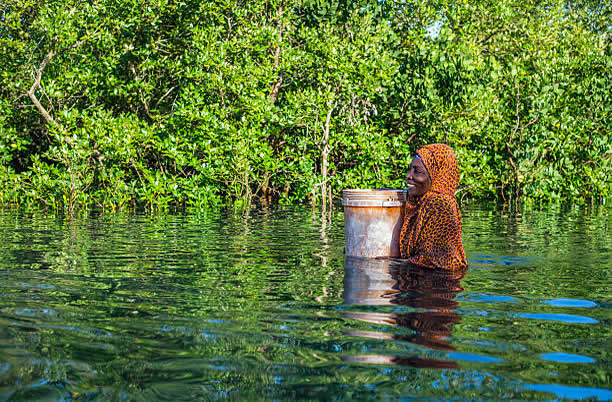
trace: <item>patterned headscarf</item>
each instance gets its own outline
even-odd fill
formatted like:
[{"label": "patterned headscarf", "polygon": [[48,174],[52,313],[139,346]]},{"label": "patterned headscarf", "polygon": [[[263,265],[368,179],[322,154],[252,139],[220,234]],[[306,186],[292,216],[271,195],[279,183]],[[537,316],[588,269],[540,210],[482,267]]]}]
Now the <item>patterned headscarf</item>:
[{"label": "patterned headscarf", "polygon": [[423,162],[431,178],[431,191],[454,196],[456,190],[459,182],[459,171],[456,159],[453,150],[448,146],[444,144],[432,144],[421,147],[417,152],[417,154]]},{"label": "patterned headscarf", "polygon": [[456,159],[453,150],[445,144],[431,144],[420,148],[417,152],[418,157],[422,160],[429,174],[431,181],[431,187],[428,192],[414,200],[409,200],[406,205],[404,222],[400,235],[400,249],[402,258],[408,259],[411,263],[425,267],[457,271],[467,269],[467,263],[461,239],[462,231],[462,224],[460,212],[454,195],[459,181],[459,172]]}]

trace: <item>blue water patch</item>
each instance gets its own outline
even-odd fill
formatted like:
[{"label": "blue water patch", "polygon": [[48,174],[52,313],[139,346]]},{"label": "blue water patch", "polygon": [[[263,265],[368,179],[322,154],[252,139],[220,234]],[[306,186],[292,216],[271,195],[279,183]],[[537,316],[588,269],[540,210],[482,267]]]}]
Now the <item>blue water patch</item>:
[{"label": "blue water patch", "polygon": [[494,258],[496,257],[489,255],[475,254],[471,256],[468,256],[468,263],[470,266],[480,264],[496,264],[497,262]]},{"label": "blue water patch", "polygon": [[0,362],[0,374],[4,374],[8,372],[11,367],[11,364],[7,362]]},{"label": "blue water patch", "polygon": [[595,324],[599,322],[595,319],[590,317],[584,316],[564,314],[558,314],[536,313],[523,313],[517,315],[520,317],[531,319],[547,320],[552,321],[558,321],[568,323],[591,324]]},{"label": "blue water patch", "polygon": [[528,257],[506,256],[496,256],[475,254],[468,258],[469,265],[476,264],[487,264],[485,265],[498,264],[509,266],[519,264],[530,261],[535,260],[541,258],[535,257]]},{"label": "blue water patch", "polygon": [[517,300],[512,297],[508,296],[503,296],[485,295],[481,295],[483,296],[474,297],[473,300],[476,300],[488,302],[517,302]]},{"label": "blue water patch", "polygon": [[54,285],[42,283],[35,283],[33,284],[25,282],[19,282],[21,283],[17,283],[16,285],[24,287],[34,287],[42,289],[51,290],[56,288]]},{"label": "blue water patch", "polygon": [[508,266],[515,265],[523,263],[541,259],[540,257],[524,257],[508,256],[503,258],[504,259],[499,262],[502,264]]},{"label": "blue water patch", "polygon": [[468,265],[471,266],[485,265],[484,266],[497,265],[512,266],[512,265],[523,264],[535,260],[542,259],[538,257],[528,257],[506,256],[496,256],[475,254],[468,256]]},{"label": "blue water patch", "polygon": [[215,319],[208,319],[207,321],[208,323],[217,324],[225,324],[225,320]]},{"label": "blue water patch", "polygon": [[455,352],[451,352],[448,356],[452,359],[461,360],[480,363],[495,363],[503,361],[503,359],[494,357],[475,354],[469,353]]},{"label": "blue water patch", "polygon": [[495,260],[489,259],[470,259],[469,261],[470,265],[473,264],[495,264],[496,262]]},{"label": "blue water patch", "polygon": [[555,394],[558,398],[577,399],[596,398],[600,400],[606,400],[604,401],[612,400],[612,391],[605,389],[598,388],[576,387],[560,385],[542,384],[525,384],[524,388],[535,391]]},{"label": "blue water patch", "polygon": [[568,299],[561,298],[557,299],[547,300],[543,302],[553,306],[562,307],[566,307],[587,308],[591,308],[597,306],[598,304],[594,302],[588,300],[578,299]]},{"label": "blue water patch", "polygon": [[548,353],[546,354],[541,354],[540,357],[544,360],[548,360],[563,363],[594,363],[596,360],[590,357],[581,355],[564,353]]}]

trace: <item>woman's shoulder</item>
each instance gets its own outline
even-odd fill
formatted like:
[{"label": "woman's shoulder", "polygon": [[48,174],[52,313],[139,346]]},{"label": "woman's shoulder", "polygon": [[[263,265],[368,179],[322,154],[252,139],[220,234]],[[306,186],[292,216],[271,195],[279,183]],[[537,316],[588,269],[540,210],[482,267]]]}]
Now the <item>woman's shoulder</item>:
[{"label": "woman's shoulder", "polygon": [[444,208],[444,209],[449,208],[453,209],[457,208],[457,202],[455,196],[443,193],[435,192],[431,192],[427,194],[423,204],[433,206],[433,205]]},{"label": "woman's shoulder", "polygon": [[422,205],[421,211],[425,216],[450,217],[456,219],[460,214],[459,208],[454,195],[438,193],[425,194],[427,196]]}]

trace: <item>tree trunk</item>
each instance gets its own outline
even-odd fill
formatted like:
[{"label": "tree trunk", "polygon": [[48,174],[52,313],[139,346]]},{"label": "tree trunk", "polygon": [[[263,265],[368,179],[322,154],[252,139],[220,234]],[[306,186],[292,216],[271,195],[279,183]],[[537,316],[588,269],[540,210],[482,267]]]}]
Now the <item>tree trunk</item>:
[{"label": "tree trunk", "polygon": [[58,124],[40,102],[35,94],[37,89],[41,82],[42,77],[42,73],[48,63],[53,57],[55,54],[54,50],[51,50],[43,60],[40,66],[37,70],[36,78],[34,83],[30,89],[27,93],[30,98],[40,113],[44,118],[47,123],[58,127]]},{"label": "tree trunk", "polygon": [[282,22],[282,13],[283,11],[282,6],[279,6],[277,13],[278,17],[277,28],[278,26],[278,41],[279,43],[276,47],[274,53],[274,72],[278,74],[277,80],[271,85],[270,90],[269,98],[272,103],[275,102],[280,90],[282,84],[284,79],[284,75],[282,71],[279,71],[280,58],[281,54],[281,48],[280,44],[282,40],[283,27]]},{"label": "tree trunk", "polygon": [[330,150],[329,142],[330,126],[332,113],[336,105],[335,102],[333,105],[330,100],[323,133],[322,143],[321,164],[321,171],[322,179],[321,186],[322,206],[325,211],[327,204],[328,192],[327,188],[328,172],[328,162]]}]

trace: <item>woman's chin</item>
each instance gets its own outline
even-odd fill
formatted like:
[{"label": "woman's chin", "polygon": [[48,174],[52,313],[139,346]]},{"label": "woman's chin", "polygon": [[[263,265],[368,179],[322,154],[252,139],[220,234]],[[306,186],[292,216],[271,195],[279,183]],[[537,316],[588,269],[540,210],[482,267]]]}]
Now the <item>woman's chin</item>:
[{"label": "woman's chin", "polygon": [[407,194],[409,197],[416,198],[420,197],[426,193],[427,192],[423,192],[422,189],[413,188],[413,189],[408,188],[407,190]]}]

